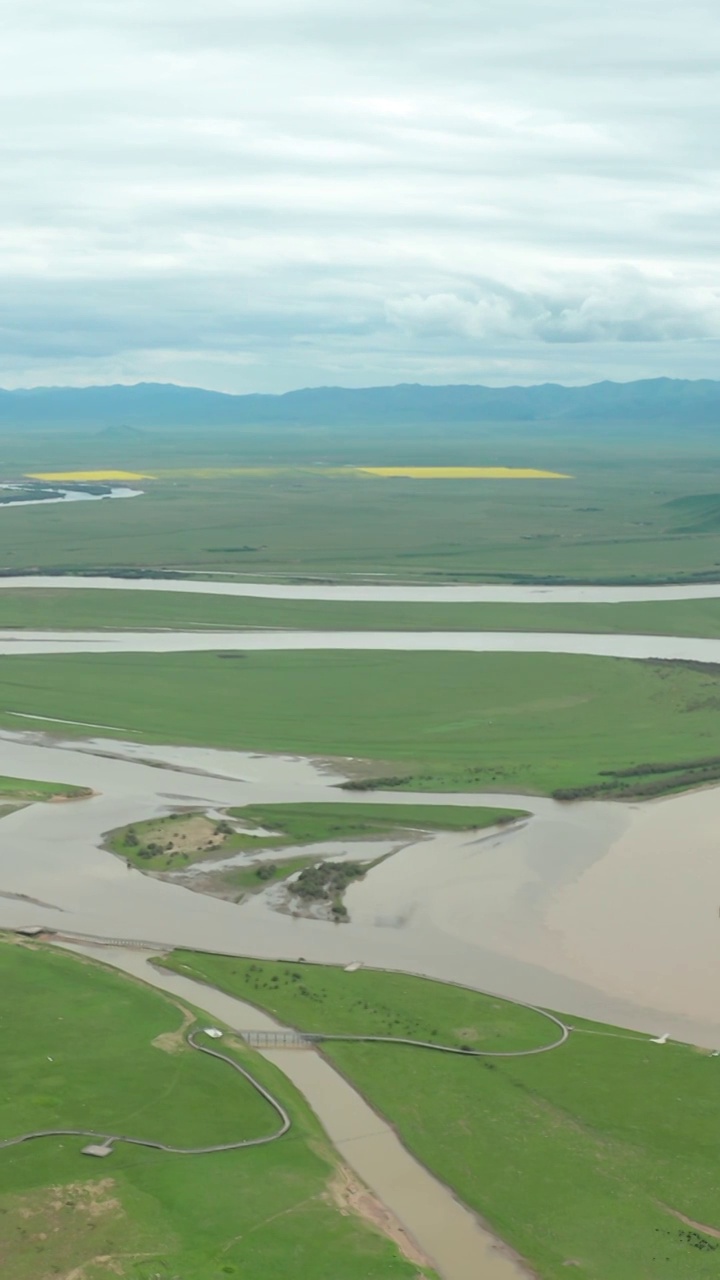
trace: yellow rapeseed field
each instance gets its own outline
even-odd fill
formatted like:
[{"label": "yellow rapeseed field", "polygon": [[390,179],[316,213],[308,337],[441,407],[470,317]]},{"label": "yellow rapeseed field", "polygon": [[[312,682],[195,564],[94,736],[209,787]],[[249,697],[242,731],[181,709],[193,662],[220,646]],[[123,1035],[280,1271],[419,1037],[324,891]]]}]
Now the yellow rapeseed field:
[{"label": "yellow rapeseed field", "polygon": [[154,478],[146,474],[117,470],[100,470],[96,471],[76,471],[28,474],[26,478],[53,482],[70,481],[84,482],[105,481],[134,481]]},{"label": "yellow rapeseed field", "polygon": [[397,466],[395,467],[361,467],[356,469],[362,473],[391,478],[403,477],[422,479],[570,479],[570,475],[528,468],[486,467],[471,466],[465,467],[449,467]]}]

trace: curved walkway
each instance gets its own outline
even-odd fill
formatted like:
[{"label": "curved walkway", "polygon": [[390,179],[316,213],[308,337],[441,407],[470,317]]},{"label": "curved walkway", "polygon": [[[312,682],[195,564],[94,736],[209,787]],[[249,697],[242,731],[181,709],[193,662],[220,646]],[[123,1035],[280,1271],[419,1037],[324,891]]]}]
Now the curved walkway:
[{"label": "curved walkway", "polygon": [[569,1039],[570,1029],[560,1019],[549,1013],[529,1005],[519,1005],[519,1007],[538,1013],[556,1024],[560,1032],[558,1038],[549,1044],[525,1050],[506,1051],[473,1049],[468,1046],[456,1047],[399,1037],[366,1035],[340,1035],[320,1033],[299,1033],[303,1038],[313,1043],[336,1042],[378,1043],[402,1045],[466,1057],[475,1057],[512,1058],[534,1056],[545,1053],[562,1046]]},{"label": "curved walkway", "polygon": [[29,1133],[0,1142],[0,1150],[36,1139],[74,1136],[100,1139],[103,1146],[109,1146],[117,1141],[179,1155],[201,1155],[265,1145],[284,1136],[291,1128],[291,1120],[281,1103],[244,1068],[231,1057],[197,1043],[194,1032],[190,1032],[186,1037],[187,1042],[192,1048],[228,1064],[248,1081],[255,1090],[270,1104],[282,1121],[280,1127],[272,1135],[230,1143],[192,1148],[181,1148],[155,1141],[123,1135],[109,1135],[94,1131],[67,1129],[52,1129]]},{"label": "curved walkway", "polygon": [[[284,1106],[254,1076],[231,1057],[197,1042],[197,1032],[190,1031],[186,1036],[187,1043],[198,1051],[226,1063],[246,1079],[250,1084],[270,1105],[280,1117],[281,1125],[274,1133],[266,1136],[229,1143],[189,1148],[181,1148],[155,1141],[119,1134],[109,1134],[94,1130],[52,1129],[36,1131],[0,1141],[0,1150],[41,1138],[80,1137],[99,1140],[103,1146],[110,1147],[113,1143],[120,1142],[179,1155],[202,1155],[266,1145],[285,1136],[293,1124]],[[385,1036],[295,1032],[297,1039],[312,1045],[327,1042],[375,1043],[401,1045],[465,1057],[482,1058],[512,1058],[536,1056],[561,1047],[569,1039],[570,1029],[560,1018],[544,1009],[515,1000],[505,1002],[539,1015],[555,1025],[560,1034],[552,1043],[529,1049],[508,1051],[472,1049],[468,1047],[457,1047],[399,1037]],[[124,945],[118,940],[112,940],[117,945]]]}]

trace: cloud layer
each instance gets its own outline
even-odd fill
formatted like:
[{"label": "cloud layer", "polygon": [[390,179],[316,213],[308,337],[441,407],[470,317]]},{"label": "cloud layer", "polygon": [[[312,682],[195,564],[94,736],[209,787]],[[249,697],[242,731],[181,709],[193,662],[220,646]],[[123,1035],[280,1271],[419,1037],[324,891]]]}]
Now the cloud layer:
[{"label": "cloud layer", "polygon": [[353,6],[328,0],[68,0],[11,0],[0,55],[0,146],[4,188],[0,219],[0,260],[4,281],[0,321],[0,384],[155,379],[196,382],[229,390],[273,390],[318,383],[368,384],[406,380],[516,382],[646,376],[716,376],[720,334],[719,181],[716,135],[720,18],[716,6],[645,0],[510,0],[487,6],[472,0],[368,0]]}]

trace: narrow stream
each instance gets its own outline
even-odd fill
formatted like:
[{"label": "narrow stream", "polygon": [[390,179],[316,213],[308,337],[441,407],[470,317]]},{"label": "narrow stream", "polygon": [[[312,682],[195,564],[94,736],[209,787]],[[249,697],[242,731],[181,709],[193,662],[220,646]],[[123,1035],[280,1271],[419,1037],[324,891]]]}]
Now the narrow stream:
[{"label": "narrow stream", "polygon": [[[260,1052],[289,1078],[311,1106],[338,1153],[402,1225],[421,1252],[431,1259],[444,1280],[528,1280],[530,1274],[452,1193],[411,1156],[390,1127],[316,1050],[286,1049]],[[251,1030],[278,1029],[281,1025],[251,1005],[188,978],[154,968],[145,953],[118,948],[73,948],[69,949],[86,954],[195,1005],[234,1029]]]}]

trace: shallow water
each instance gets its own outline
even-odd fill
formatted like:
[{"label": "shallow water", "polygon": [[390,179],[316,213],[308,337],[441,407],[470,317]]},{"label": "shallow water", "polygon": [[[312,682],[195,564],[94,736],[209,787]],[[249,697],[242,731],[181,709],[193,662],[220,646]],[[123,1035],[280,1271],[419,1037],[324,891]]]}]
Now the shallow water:
[{"label": "shallow water", "polygon": [[720,664],[720,639],[662,636],[589,634],[501,632],[286,631],[88,631],[13,631],[0,629],[0,655],[83,653],[105,654],[120,653],[320,651],[473,652],[549,653],[639,659],[683,660]]},{"label": "shallow water", "polygon": [[[133,489],[123,486],[112,488],[109,493],[101,494],[94,494],[74,489],[65,489],[61,486],[48,483],[48,487],[55,490],[63,496],[50,498],[29,498],[10,503],[0,503],[0,511],[10,510],[31,505],[50,505],[54,503],[66,503],[78,501],[96,501],[110,499],[117,499],[141,496],[143,491]],[[16,489],[21,486],[2,484],[0,489]]]},{"label": "shallow water", "polygon": [[425,603],[613,603],[637,601],[673,601],[720,597],[720,583],[656,586],[512,586],[485,584],[460,586],[444,585],[365,584],[359,585],[307,584],[283,584],[196,579],[158,579],[148,575],[142,578],[123,579],[106,576],[83,577],[69,575],[65,576],[20,576],[0,579],[0,588],[14,589],[23,588],[141,590],[296,600]]},{"label": "shallow water", "polygon": [[[455,981],[567,1012],[720,1048],[720,1021],[714,981],[716,957],[708,953],[715,936],[698,926],[710,909],[717,913],[713,834],[720,823],[720,788],[648,806],[590,803],[566,806],[539,797],[492,796],[491,803],[530,810],[534,818],[522,826],[494,833],[438,834],[402,849],[348,890],[349,925],[295,918],[272,911],[260,895],[239,907],[142,874],[101,848],[104,831],[175,810],[179,803],[219,808],[251,803],[312,801],[478,805],[480,794],[343,793],[332,786],[341,778],[306,761],[203,749],[154,747],[106,741],[44,745],[41,736],[2,733],[0,737],[0,774],[91,786],[103,794],[81,802],[29,806],[0,821],[0,892],[26,896],[60,909],[62,916],[32,902],[0,897],[0,927],[41,924],[108,938],[126,938],[255,956],[343,964],[355,962]],[[618,905],[628,894],[637,905],[657,838],[645,817],[664,808],[663,875],[653,887],[654,913],[642,921]],[[705,811],[705,851],[688,881],[686,834]],[[669,922],[685,957],[671,985],[666,982]],[[591,877],[601,871],[609,877],[603,894],[594,895]],[[604,956],[609,951],[625,959],[616,965]]]},{"label": "shallow water", "polygon": [[[262,1056],[279,1068],[306,1098],[341,1157],[388,1208],[424,1254],[430,1257],[445,1280],[521,1280],[530,1273],[518,1264],[455,1197],[407,1152],[389,1125],[367,1105],[346,1080],[314,1050],[288,1050],[262,1051]],[[254,1007],[190,979],[153,968],[142,954],[120,950],[92,948],[87,953],[166,992],[191,1002],[232,1028],[243,1030],[279,1029],[279,1024]]]}]

